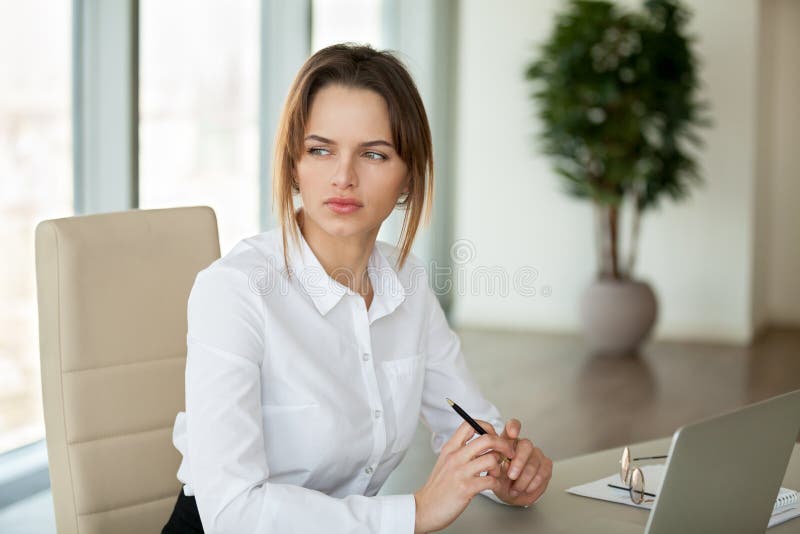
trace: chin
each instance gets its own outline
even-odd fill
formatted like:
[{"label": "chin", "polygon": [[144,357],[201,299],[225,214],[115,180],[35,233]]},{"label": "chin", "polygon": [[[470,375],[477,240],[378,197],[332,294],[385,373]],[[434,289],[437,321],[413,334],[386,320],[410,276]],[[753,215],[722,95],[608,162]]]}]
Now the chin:
[{"label": "chin", "polygon": [[329,235],[337,237],[349,237],[353,235],[361,234],[360,227],[356,227],[354,224],[347,222],[334,222],[322,226],[323,228]]},{"label": "chin", "polygon": [[349,215],[344,216],[333,213],[329,213],[327,206],[323,206],[323,217],[315,217],[315,222],[327,233],[332,236],[339,237],[348,237],[361,234],[365,232],[365,226],[362,221],[358,220],[360,218]]}]

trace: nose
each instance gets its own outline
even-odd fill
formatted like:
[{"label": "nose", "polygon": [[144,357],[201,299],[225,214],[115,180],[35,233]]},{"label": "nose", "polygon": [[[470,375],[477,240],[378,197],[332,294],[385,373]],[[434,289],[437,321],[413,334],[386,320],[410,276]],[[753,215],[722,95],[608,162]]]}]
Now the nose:
[{"label": "nose", "polygon": [[331,185],[337,188],[344,189],[356,186],[358,182],[357,172],[356,174],[354,157],[343,153],[339,160],[336,171],[331,178]]}]

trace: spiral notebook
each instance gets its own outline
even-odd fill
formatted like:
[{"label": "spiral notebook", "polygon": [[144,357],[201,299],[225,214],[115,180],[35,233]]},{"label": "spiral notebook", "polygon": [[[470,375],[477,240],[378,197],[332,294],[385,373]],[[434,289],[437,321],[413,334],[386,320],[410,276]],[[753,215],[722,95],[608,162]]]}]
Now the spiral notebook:
[{"label": "spiral notebook", "polygon": [[[598,480],[567,489],[566,493],[632,506],[649,510],[653,507],[653,501],[646,501],[638,505],[632,502],[628,491],[611,488],[608,484],[620,485],[620,477],[618,473]],[[800,516],[800,495],[797,491],[781,487],[768,525],[770,527]],[[646,465],[641,468],[646,482],[646,491],[651,492],[657,495],[660,489],[665,469],[665,465]]]}]

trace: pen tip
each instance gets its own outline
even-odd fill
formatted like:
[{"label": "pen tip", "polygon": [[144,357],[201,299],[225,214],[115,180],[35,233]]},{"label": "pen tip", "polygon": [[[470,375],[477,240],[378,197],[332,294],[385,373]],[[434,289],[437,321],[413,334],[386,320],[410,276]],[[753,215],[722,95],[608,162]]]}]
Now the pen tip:
[{"label": "pen tip", "polygon": [[454,402],[448,398],[446,398],[446,399],[450,406],[453,406],[454,404]]}]

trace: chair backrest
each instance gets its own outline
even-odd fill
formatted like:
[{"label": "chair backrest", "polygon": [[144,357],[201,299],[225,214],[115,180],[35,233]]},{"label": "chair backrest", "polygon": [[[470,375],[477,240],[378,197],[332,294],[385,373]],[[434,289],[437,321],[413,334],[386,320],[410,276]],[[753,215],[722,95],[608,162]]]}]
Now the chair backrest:
[{"label": "chair backrest", "polygon": [[197,273],[220,256],[216,217],[211,207],[194,207],[129,211],[46,220],[37,225],[35,243],[42,386],[48,460],[58,533],[159,533],[169,516],[181,486],[176,476],[181,456],[171,443],[172,428],[176,414],[183,409],[188,296]]}]

